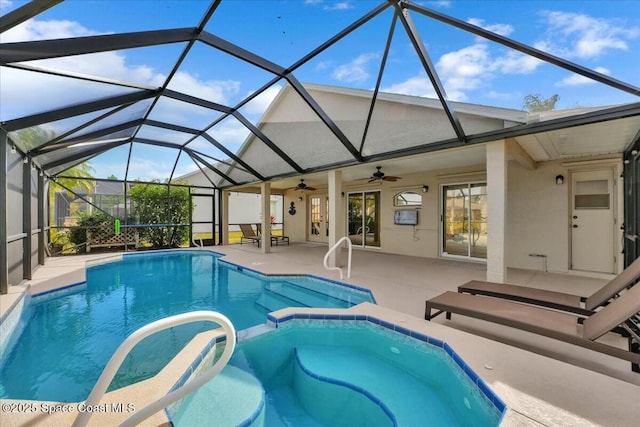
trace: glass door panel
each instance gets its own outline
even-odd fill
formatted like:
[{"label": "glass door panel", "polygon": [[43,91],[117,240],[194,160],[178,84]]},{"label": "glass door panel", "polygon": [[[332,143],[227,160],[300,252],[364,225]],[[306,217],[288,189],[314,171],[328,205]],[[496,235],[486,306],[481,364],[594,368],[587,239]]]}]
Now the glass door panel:
[{"label": "glass door panel", "polygon": [[469,213],[469,224],[470,234],[469,238],[470,244],[470,257],[486,259],[487,255],[487,188],[485,184],[471,184],[470,190]]},{"label": "glass door panel", "polygon": [[309,196],[309,232],[308,239],[311,241],[324,242],[328,242],[328,218],[329,220],[328,211],[328,199],[326,195]]},{"label": "glass door panel", "polygon": [[373,192],[368,192],[350,193],[348,196],[348,234],[352,244],[357,246],[380,247],[380,228],[379,224],[380,212],[380,192],[377,191]]},{"label": "glass door panel", "polygon": [[487,241],[487,203],[486,184],[467,184],[443,186],[443,244],[442,251],[443,255],[447,255],[486,259]]},{"label": "glass door panel", "polygon": [[362,193],[352,193],[348,195],[348,235],[353,245],[363,245],[363,218],[362,214],[363,208],[363,198]]},{"label": "glass door panel", "polygon": [[370,192],[365,194],[365,208],[364,223],[365,235],[364,244],[365,246],[380,247],[379,218],[379,210],[380,202],[379,204],[380,192]]}]

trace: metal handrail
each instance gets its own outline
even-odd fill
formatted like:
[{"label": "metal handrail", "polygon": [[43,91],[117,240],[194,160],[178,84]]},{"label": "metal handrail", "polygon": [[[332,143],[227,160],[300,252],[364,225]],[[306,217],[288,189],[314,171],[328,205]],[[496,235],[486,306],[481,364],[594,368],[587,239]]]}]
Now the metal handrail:
[{"label": "metal handrail", "polygon": [[350,239],[346,235],[336,242],[328,251],[325,255],[323,262],[325,269],[330,270],[338,270],[340,275],[340,279],[343,280],[343,273],[341,267],[332,267],[328,266],[328,261],[329,255],[337,249],[343,242],[347,241],[348,253],[348,257],[347,278],[350,278],[351,270],[352,248],[352,244]]},{"label": "metal handrail", "polygon": [[[226,334],[226,342],[224,350],[220,358],[210,369],[171,392],[143,408],[122,422],[119,426],[132,426],[138,424],[158,411],[175,402],[204,384],[220,372],[228,362],[235,348],[236,342],[236,335],[234,327],[228,318],[220,313],[209,311],[194,311],[161,319],[144,326],[133,333],[120,345],[109,361],[86,401],[86,406],[93,406],[99,403],[120,366],[133,347],[143,339],[159,331],[183,324],[199,321],[210,321],[220,325]],[[93,412],[80,412],[74,421],[73,427],[87,426]]]},{"label": "metal handrail", "polygon": [[195,234],[192,234],[191,239],[191,241],[195,247],[199,247],[201,248],[203,247],[203,243],[202,238],[199,239],[200,243],[201,244],[196,243],[195,238]]}]

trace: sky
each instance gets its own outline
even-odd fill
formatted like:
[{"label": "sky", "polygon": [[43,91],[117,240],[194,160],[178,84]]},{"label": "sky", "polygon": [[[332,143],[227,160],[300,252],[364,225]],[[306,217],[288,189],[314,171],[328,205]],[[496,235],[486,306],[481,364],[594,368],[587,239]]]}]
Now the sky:
[{"label": "sky", "polygon": [[[415,3],[505,36],[635,86],[640,86],[640,0],[525,1],[456,0],[448,1],[423,1]],[[559,94],[556,110],[637,102],[637,97],[593,81],[413,12],[411,17],[450,100],[521,110],[526,95],[534,94],[545,98]],[[204,30],[287,68],[383,1],[280,0],[223,0]],[[209,5],[209,1],[125,0],[68,0],[1,35],[1,43],[197,26]],[[389,9],[294,71],[298,81],[370,90],[375,87],[393,15]],[[272,75],[201,43],[195,45],[168,87],[231,107],[272,79]],[[84,101],[132,91],[117,87],[4,68],[0,70],[0,120],[7,120]],[[39,61],[30,64],[155,87],[161,86],[185,46],[178,44]],[[397,24],[380,86],[382,91],[417,96],[435,97],[435,92],[402,26]],[[177,156],[157,148],[134,143],[129,178],[149,179],[169,176]],[[201,128],[216,118],[210,111],[167,99],[158,104],[149,118],[170,121],[186,126]],[[91,160],[96,176],[123,178],[128,149],[126,145]],[[235,152],[249,134],[235,119],[227,119],[209,133]],[[282,80],[241,110],[255,125],[283,84]],[[146,126],[137,136],[183,142],[184,135]],[[148,105],[139,104],[121,112],[114,120],[140,116]],[[192,161],[181,157],[174,175],[181,175],[197,169]],[[2,15],[26,3],[13,0],[0,0],[0,11]],[[74,119],[49,125],[58,133],[73,128]],[[189,147],[211,151],[204,141],[194,141]],[[225,157],[214,150],[207,153],[212,156]]]}]

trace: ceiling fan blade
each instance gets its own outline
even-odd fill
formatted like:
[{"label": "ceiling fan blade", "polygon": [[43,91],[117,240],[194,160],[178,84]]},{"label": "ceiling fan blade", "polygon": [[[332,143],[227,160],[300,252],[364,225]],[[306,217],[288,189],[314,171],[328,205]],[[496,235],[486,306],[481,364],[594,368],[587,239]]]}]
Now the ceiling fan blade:
[{"label": "ceiling fan blade", "polygon": [[312,187],[306,187],[306,190],[311,191],[316,191],[316,188]]},{"label": "ceiling fan blade", "polygon": [[369,179],[368,182],[369,183],[370,183],[375,181],[379,178],[373,177]]},{"label": "ceiling fan blade", "polygon": [[383,180],[393,182],[398,181],[396,180],[401,179],[401,177],[393,176],[386,176],[382,178]]}]

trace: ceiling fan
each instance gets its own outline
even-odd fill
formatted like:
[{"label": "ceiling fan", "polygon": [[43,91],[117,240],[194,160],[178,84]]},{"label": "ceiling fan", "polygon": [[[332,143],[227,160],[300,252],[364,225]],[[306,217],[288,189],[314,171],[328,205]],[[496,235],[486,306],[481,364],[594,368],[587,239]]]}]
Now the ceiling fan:
[{"label": "ceiling fan", "polygon": [[297,191],[315,191],[316,189],[316,188],[308,186],[308,185],[304,183],[304,179],[300,179],[300,183],[295,187],[292,187]]},{"label": "ceiling fan", "polygon": [[388,176],[384,174],[385,173],[381,171],[381,166],[376,166],[377,171],[373,173],[368,182],[370,183],[378,180],[380,181],[384,180],[385,181],[395,182],[402,177],[392,176]]}]

